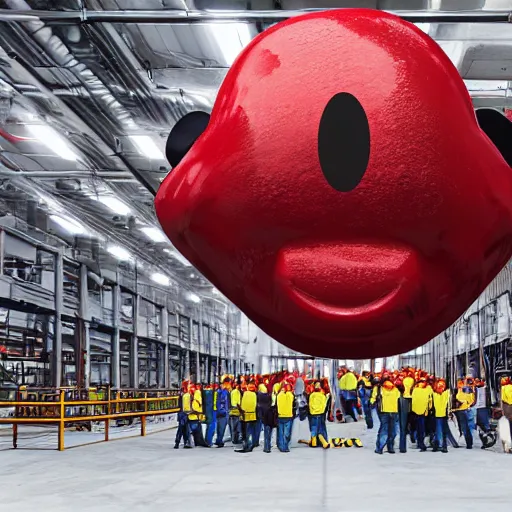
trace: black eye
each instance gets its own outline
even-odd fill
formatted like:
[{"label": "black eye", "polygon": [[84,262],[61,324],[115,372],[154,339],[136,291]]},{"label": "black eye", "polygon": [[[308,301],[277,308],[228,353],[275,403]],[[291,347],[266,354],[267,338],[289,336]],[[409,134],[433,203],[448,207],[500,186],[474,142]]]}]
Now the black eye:
[{"label": "black eye", "polygon": [[166,157],[172,167],[177,166],[206,128],[208,124],[210,117],[208,113],[200,111],[194,111],[186,115],[177,122],[172,129],[168,137],[166,145]]},{"label": "black eye", "polygon": [[496,110],[488,108],[484,108],[476,110],[476,117],[481,128],[495,145],[500,152],[507,163],[512,167],[512,122],[499,112]]},{"label": "black eye", "polygon": [[370,130],[367,116],[361,103],[352,95],[348,93],[338,93],[331,98],[325,108],[321,118],[318,133],[318,152],[321,169],[328,183],[336,190],[342,192],[348,192],[354,189],[361,181],[367,168],[370,155]]}]

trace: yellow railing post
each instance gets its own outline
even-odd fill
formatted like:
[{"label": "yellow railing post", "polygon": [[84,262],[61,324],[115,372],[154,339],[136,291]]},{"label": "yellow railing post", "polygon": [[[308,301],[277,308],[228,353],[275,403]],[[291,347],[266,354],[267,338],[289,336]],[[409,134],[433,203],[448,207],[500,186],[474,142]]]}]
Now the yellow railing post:
[{"label": "yellow railing post", "polygon": [[60,416],[58,434],[58,451],[64,451],[64,446],[65,416],[65,405],[64,400],[65,394],[63,390],[60,390]]},{"label": "yellow railing post", "polygon": [[[109,441],[109,426],[110,420],[107,418],[105,421],[105,435],[104,439],[105,441]],[[111,413],[111,401],[110,392],[110,388],[109,386],[107,393],[108,391],[108,396],[107,401],[108,399],[107,412],[108,417]]]},{"label": "yellow railing post", "polygon": [[[147,416],[143,415],[141,417],[141,436],[145,436],[146,434],[146,417]],[[144,411],[147,412],[148,410],[147,392],[145,393],[144,394]]]}]

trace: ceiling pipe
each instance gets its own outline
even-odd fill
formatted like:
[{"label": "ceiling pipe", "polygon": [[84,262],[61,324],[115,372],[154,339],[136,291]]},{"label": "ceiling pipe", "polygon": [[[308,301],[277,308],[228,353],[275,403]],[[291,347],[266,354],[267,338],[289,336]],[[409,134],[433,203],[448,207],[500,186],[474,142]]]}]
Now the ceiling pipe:
[{"label": "ceiling pipe", "polygon": [[[168,23],[182,23],[187,24],[201,22],[276,22],[311,12],[319,12],[331,9],[279,10],[223,11],[177,10],[136,10],[101,11],[84,9],[71,11],[30,10],[30,14],[25,11],[0,9],[0,21],[17,22],[28,22],[38,20],[49,22],[86,23],[96,23],[100,22],[149,24]],[[407,21],[419,23],[512,23],[512,11],[495,10],[475,11],[398,10],[394,11],[389,10],[385,11],[396,15]]]},{"label": "ceiling pipe", "polygon": [[[6,0],[6,4],[12,9],[0,10],[5,13],[24,13],[29,16],[29,20],[23,20],[23,26],[45,53],[61,67],[71,72],[88,92],[92,100],[96,102],[110,121],[129,133],[138,128],[130,113],[114,96],[109,89],[89,67],[74,56],[60,38],[54,34],[51,28],[45,25],[44,18],[31,15],[36,12],[52,12],[50,11],[34,11],[25,0]],[[142,185],[155,197],[157,188],[134,166],[122,155],[116,152],[111,148]],[[109,146],[109,141],[105,134],[98,130],[97,135]],[[69,11],[56,11],[56,13],[66,15]],[[3,16],[0,12],[0,22]]]},{"label": "ceiling pipe", "polygon": [[116,171],[99,171],[95,170],[73,171],[65,170],[67,171],[18,171],[10,170],[0,167],[0,177],[22,177],[42,179],[63,179],[75,177],[76,178],[95,178],[93,177],[108,179],[124,179],[131,178],[132,181],[137,181],[130,172]]}]

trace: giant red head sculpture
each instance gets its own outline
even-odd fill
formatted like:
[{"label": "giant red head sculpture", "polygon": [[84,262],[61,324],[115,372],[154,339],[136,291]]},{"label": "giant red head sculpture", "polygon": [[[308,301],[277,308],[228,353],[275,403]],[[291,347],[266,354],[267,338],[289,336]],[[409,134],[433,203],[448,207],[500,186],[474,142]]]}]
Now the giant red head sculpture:
[{"label": "giant red head sculpture", "polygon": [[316,356],[358,358],[385,356],[407,351],[428,341],[455,321],[491,281],[512,255],[512,178],[510,145],[511,127],[506,117],[494,110],[475,111],[459,73],[438,45],[414,25],[380,11],[350,9],[309,14],[275,25],[254,39],[229,70],[211,113],[193,112],[177,122],[168,139],[167,154],[173,169],[163,183],[156,198],[156,210],[163,229],[180,252],[254,322],[275,339],[296,350]]}]

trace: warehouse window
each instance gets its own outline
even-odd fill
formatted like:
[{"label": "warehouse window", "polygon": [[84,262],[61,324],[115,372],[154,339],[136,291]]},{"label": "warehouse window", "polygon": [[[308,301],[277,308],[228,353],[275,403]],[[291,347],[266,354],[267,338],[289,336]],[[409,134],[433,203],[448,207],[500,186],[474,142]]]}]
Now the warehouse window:
[{"label": "warehouse window", "polygon": [[110,333],[90,329],[90,357],[91,371],[90,382],[92,386],[102,386],[111,385],[112,342],[112,337]]},{"label": "warehouse window", "polygon": [[143,389],[160,388],[164,388],[164,370],[165,366],[164,357],[165,353],[163,344],[148,340],[139,339],[138,343],[139,387]]},{"label": "warehouse window", "polygon": [[121,335],[120,340],[120,384],[122,388],[130,388],[132,379],[131,378],[131,353],[132,355],[131,336]]}]

